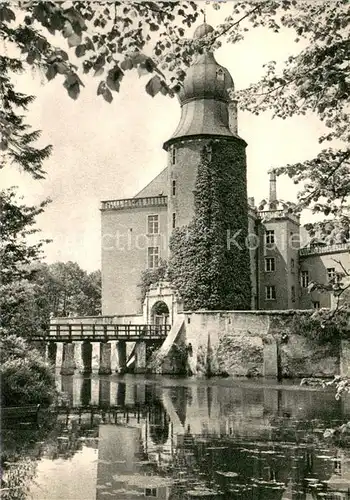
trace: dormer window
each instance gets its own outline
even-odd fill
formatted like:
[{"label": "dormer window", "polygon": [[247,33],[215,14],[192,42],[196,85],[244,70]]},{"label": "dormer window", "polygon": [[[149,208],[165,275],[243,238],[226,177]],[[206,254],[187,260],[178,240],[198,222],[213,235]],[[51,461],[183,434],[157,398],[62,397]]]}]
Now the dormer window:
[{"label": "dormer window", "polygon": [[218,81],[224,81],[224,72],[220,67],[216,72],[216,74]]}]

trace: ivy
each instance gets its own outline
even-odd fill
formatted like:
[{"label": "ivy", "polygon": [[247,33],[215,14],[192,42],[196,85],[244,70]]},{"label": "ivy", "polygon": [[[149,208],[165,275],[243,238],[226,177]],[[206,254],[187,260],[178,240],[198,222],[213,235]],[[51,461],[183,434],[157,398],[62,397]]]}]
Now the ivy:
[{"label": "ivy", "polygon": [[349,338],[350,331],[348,326],[349,316],[349,309],[338,310],[335,315],[335,310],[321,309],[317,311],[308,313],[304,312],[301,314],[295,313],[292,322],[292,332],[302,336],[321,345],[333,345],[335,348],[339,346],[341,339]]},{"label": "ivy", "polygon": [[[246,184],[246,164],[244,146],[240,141],[224,141],[213,140],[203,149],[197,175],[194,200],[195,206],[194,217],[189,225],[175,230],[170,240],[169,277],[174,287],[178,290],[187,310],[209,309],[213,310],[224,309],[228,310],[232,309],[239,310],[250,309],[251,290],[250,285],[250,267],[249,254],[245,244],[248,228]],[[238,246],[230,244],[229,240],[235,233]]]},{"label": "ivy", "polygon": [[164,279],[166,274],[167,268],[167,262],[161,259],[158,267],[154,269],[147,269],[142,272],[140,282],[138,286],[141,290],[140,300],[141,302],[141,307],[142,307],[147,293],[149,289],[150,285],[158,282]]}]

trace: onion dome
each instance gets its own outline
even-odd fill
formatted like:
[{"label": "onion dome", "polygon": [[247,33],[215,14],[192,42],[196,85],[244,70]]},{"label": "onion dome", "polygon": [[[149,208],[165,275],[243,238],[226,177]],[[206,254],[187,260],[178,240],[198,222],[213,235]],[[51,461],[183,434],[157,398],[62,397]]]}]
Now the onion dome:
[{"label": "onion dome", "polygon": [[210,25],[205,22],[204,23],[197,27],[194,33],[193,38],[195,39],[202,38],[213,32],[214,32],[214,28]]},{"label": "onion dome", "polygon": [[[227,90],[233,88],[234,84],[231,76],[228,70],[217,63],[212,52],[204,51],[204,53],[197,56],[195,63],[188,69],[183,85],[178,95],[181,105],[191,99],[211,98],[221,100],[228,102],[230,101]],[[199,39],[205,37],[214,31],[213,27],[204,22],[203,24],[196,28],[193,39]]]},{"label": "onion dome", "polygon": [[[230,101],[228,90],[234,88],[233,80],[228,70],[216,62],[213,52],[204,49],[202,53],[198,55],[195,61],[188,70],[182,87],[178,94],[178,96],[182,109],[180,122],[172,138],[164,144],[165,149],[177,139],[193,136],[205,135],[234,137],[229,125],[229,118],[228,105]],[[205,37],[214,31],[213,27],[205,23],[196,28],[193,39],[199,39]]]}]

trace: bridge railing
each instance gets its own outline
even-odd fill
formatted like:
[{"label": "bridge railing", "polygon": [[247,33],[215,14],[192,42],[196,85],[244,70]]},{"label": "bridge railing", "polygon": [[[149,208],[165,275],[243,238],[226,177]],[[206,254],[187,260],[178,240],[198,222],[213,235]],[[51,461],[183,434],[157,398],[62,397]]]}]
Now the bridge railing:
[{"label": "bridge railing", "polygon": [[112,340],[128,340],[132,341],[145,339],[146,340],[151,340],[164,339],[171,329],[171,325],[146,325],[124,324],[92,324],[63,323],[59,324],[50,324],[50,329],[49,334],[46,340],[66,341],[79,340],[105,341]]}]

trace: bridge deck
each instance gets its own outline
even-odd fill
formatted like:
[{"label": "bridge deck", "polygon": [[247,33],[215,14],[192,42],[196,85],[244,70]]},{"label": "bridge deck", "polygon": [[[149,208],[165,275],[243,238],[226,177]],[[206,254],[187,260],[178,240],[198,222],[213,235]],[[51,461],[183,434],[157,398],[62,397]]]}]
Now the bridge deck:
[{"label": "bridge deck", "polygon": [[42,340],[58,342],[65,342],[90,340],[91,342],[119,340],[132,341],[143,340],[147,341],[164,340],[171,329],[171,325],[142,325],[120,324],[92,324],[80,323],[68,323],[62,324],[50,324],[50,328],[49,335],[45,336],[35,335],[31,336],[31,340]]}]

